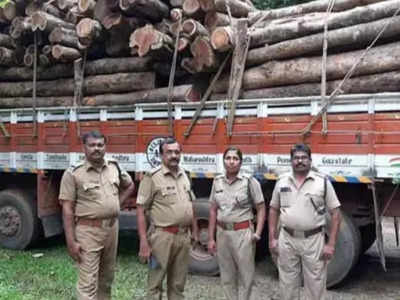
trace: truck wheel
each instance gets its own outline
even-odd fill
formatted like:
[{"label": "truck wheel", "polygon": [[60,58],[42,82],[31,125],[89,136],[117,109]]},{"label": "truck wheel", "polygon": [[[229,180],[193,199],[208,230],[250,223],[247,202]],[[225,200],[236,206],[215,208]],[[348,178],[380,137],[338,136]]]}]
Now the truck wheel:
[{"label": "truck wheel", "polygon": [[349,273],[353,267],[358,261],[359,257],[361,253],[361,237],[360,232],[358,228],[355,224],[352,218],[346,214],[342,212],[342,219],[337,239],[336,245],[335,254],[333,258],[330,262],[328,266],[327,283],[327,288],[332,287],[340,283]]},{"label": "truck wheel", "polygon": [[33,197],[21,192],[17,190],[5,190],[0,193],[0,246],[7,248],[20,250],[24,249],[34,242],[39,237],[39,221],[36,212],[36,206],[34,203]]},{"label": "truck wheel", "polygon": [[199,230],[199,244],[193,246],[190,252],[191,260],[189,264],[189,272],[197,274],[212,276],[219,274],[219,269],[217,257],[209,254],[207,250],[208,238],[209,203],[206,201],[209,199],[198,199],[194,204],[195,209],[195,213],[197,218]]},{"label": "truck wheel", "polygon": [[376,234],[375,223],[373,223],[366,225],[358,227],[361,234],[361,243],[362,241],[361,248],[361,254],[365,253],[374,243],[376,239]]}]

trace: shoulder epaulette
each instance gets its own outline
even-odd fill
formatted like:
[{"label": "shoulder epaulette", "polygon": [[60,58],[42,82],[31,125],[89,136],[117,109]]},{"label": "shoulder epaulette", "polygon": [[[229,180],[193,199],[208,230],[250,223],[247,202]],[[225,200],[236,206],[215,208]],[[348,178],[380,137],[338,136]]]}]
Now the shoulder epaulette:
[{"label": "shoulder epaulette", "polygon": [[290,173],[291,172],[286,172],[284,173],[280,175],[279,175],[277,180],[281,180],[285,178],[289,177]]},{"label": "shoulder epaulette", "polygon": [[219,174],[215,176],[215,179],[219,179],[218,180],[223,178],[225,176],[223,174]]},{"label": "shoulder epaulette", "polygon": [[153,176],[161,170],[161,165],[157,167],[152,169],[149,171],[145,172],[145,175],[152,177]]},{"label": "shoulder epaulette", "polygon": [[75,171],[81,167],[85,165],[83,164],[86,162],[82,161],[78,161],[80,162],[77,162],[69,167],[68,169],[70,172],[74,172]]}]

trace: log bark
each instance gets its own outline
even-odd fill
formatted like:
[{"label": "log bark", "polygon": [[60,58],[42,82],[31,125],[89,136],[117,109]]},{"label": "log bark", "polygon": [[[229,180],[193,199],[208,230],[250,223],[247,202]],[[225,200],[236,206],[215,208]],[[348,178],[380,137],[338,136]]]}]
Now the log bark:
[{"label": "log bark", "polygon": [[196,36],[209,36],[209,33],[207,29],[199,22],[193,19],[188,19],[183,22],[182,27],[183,32],[187,34],[187,36],[191,37],[192,38]]},{"label": "log bark", "polygon": [[[351,78],[342,85],[342,93],[347,94],[378,93],[385,92],[396,92],[400,91],[400,71],[397,71],[379,74],[375,74]],[[291,85],[244,91],[241,95],[241,99],[251,99],[274,98],[300,97],[309,96],[320,96],[320,83],[303,83],[305,84]],[[331,94],[340,83],[341,80],[327,81],[327,94]],[[213,94],[210,100],[216,100],[227,99],[226,94]]]},{"label": "log bark", "polygon": [[[288,85],[303,83],[319,82],[321,75],[321,58],[317,56],[318,57],[300,58],[282,61],[271,61],[259,66],[248,69],[244,72],[243,89],[246,90],[257,89],[275,86]],[[370,49],[362,62],[358,66],[355,71],[354,76],[382,73],[400,69],[400,43],[392,43]],[[335,80],[343,77],[357,60],[364,52],[364,50],[359,50],[333,55],[329,55],[327,59],[326,72],[327,80]],[[220,92],[227,90],[229,81],[229,77],[225,76],[217,87],[213,91]]]},{"label": "log bark", "polygon": [[94,0],[78,0],[78,12],[83,15],[87,17],[92,17],[93,15],[96,3],[96,1]]},{"label": "log bark", "polygon": [[215,8],[217,12],[226,13],[227,13],[226,5],[229,7],[232,15],[234,17],[240,18],[245,17],[251,12],[256,11],[255,7],[239,0],[215,0]]},{"label": "log bark", "polygon": [[125,13],[132,16],[136,16],[150,19],[154,22],[158,22],[165,18],[169,17],[169,9],[166,4],[159,0],[119,0],[121,10]]},{"label": "log bark", "polygon": [[[85,69],[85,74],[88,75],[123,73],[145,72],[150,70],[153,63],[151,57],[145,57],[141,58],[137,57],[125,57],[121,58],[105,58],[86,62]],[[69,65],[59,64],[46,69],[38,68],[37,77],[38,75],[38,80],[49,80],[57,78],[69,78],[74,76],[73,68]],[[32,80],[33,76],[32,70],[28,68],[18,67],[14,67],[12,68],[0,68],[0,72],[2,80],[11,81],[27,81]]]},{"label": "log bark", "polygon": [[[361,48],[369,44],[374,39],[385,24],[389,21],[389,25],[383,33],[381,38],[388,38],[400,36],[400,16],[388,18],[368,23],[328,31],[328,44],[330,48],[349,45],[357,45]],[[316,34],[271,45],[260,48],[256,48],[249,51],[246,63],[249,66],[258,65],[274,59],[281,59],[304,56],[304,55],[315,52],[322,49],[324,34],[320,33],[321,34]]]},{"label": "log bark", "polygon": [[[116,73],[108,75],[86,76],[83,88],[83,95],[92,95],[108,93],[122,93],[131,92],[136,90],[153,89],[155,86],[155,74],[152,72],[144,72],[140,73]],[[42,81],[38,81],[36,85],[37,91],[37,96],[46,96],[50,97],[59,96],[74,96],[74,79],[59,79],[61,80]],[[0,82],[0,97],[29,97],[32,93],[32,82]]]},{"label": "log bark", "polygon": [[[230,20],[228,15],[223,13],[220,13],[215,11],[211,11],[206,13],[204,20],[204,24],[206,27],[210,32],[214,31],[217,27],[221,27],[230,25]],[[234,22],[238,19],[232,17],[232,19]]]},{"label": "log bark", "polygon": [[52,55],[54,59],[62,62],[71,62],[81,57],[81,53],[77,49],[63,46],[61,45],[54,45],[52,48]]},{"label": "log bark", "polygon": [[[251,35],[251,47],[254,47],[266,44],[271,44],[283,41],[297,38],[311,34],[321,32],[323,31],[325,14],[323,13],[317,13],[304,16],[305,17],[296,18],[287,21],[283,20],[277,20],[277,22],[271,22],[270,25],[262,29],[258,29],[250,33]],[[329,30],[341,28],[374,21],[380,19],[392,16],[398,8],[399,4],[397,0],[389,0],[362,7],[357,7],[347,11],[331,14],[328,20],[328,26]]]},{"label": "log bark", "polygon": [[[315,12],[325,12],[327,9],[330,0],[318,0],[302,4],[295,5],[287,7],[276,9],[253,12],[249,13],[249,24],[251,25],[260,19],[269,20],[277,19],[291,16],[302,15]],[[332,11],[336,12],[348,10],[358,6],[362,6],[384,1],[386,0],[336,0]]]},{"label": "log bark", "polygon": [[10,31],[10,36],[14,39],[18,39],[27,34],[31,34],[32,32],[32,21],[31,17],[15,17],[12,22],[11,24]]},{"label": "log bark", "polygon": [[23,15],[25,9],[26,3],[26,1],[22,0],[10,0],[6,2],[3,7],[3,14],[6,19],[10,21],[12,21],[16,16],[20,16]]},{"label": "log bark", "polygon": [[12,39],[10,35],[0,33],[0,47],[11,48],[9,49],[15,48],[15,43],[13,39]]},{"label": "log bark", "polygon": [[76,33],[76,31],[68,29],[61,27],[56,27],[50,34],[48,38],[51,44],[59,44],[67,47],[78,48],[78,37]]},{"label": "log bark", "polygon": [[40,29],[38,30],[43,31],[47,33],[49,33],[57,27],[63,27],[69,29],[74,29],[74,25],[54,16],[44,12],[37,12],[32,15],[32,30]]},{"label": "log bark", "polygon": [[25,9],[25,13],[27,16],[31,16],[36,12],[41,11],[62,19],[64,17],[64,13],[61,11],[55,6],[51,4],[30,2]]},{"label": "log bark", "polygon": [[199,0],[185,0],[182,7],[184,15],[192,18],[199,19],[203,17],[205,13],[201,8]]},{"label": "log bark", "polygon": [[85,45],[88,46],[93,42],[103,40],[104,37],[102,31],[102,27],[100,23],[96,20],[88,18],[83,18],[76,26],[76,32],[80,42]]},{"label": "log bark", "polygon": [[216,7],[215,6],[215,1],[213,0],[199,0],[199,1],[201,8],[204,12],[208,12],[215,11]]},{"label": "log bark", "polygon": [[16,61],[15,60],[15,51],[4,47],[0,47],[0,65],[5,66],[11,66],[15,65]]},{"label": "log bark", "polygon": [[[124,94],[111,94],[99,95],[91,97],[85,97],[83,100],[83,105],[88,106],[126,105],[130,105],[138,103],[161,103],[167,101],[168,92],[168,88],[156,88],[158,89],[153,89],[135,92]],[[172,91],[172,102],[188,102],[199,101],[201,97],[200,93],[194,89],[192,85],[183,85],[179,86],[175,86]]]},{"label": "log bark", "polygon": [[76,5],[77,5],[77,0],[57,0],[57,5],[59,9],[65,12],[67,12],[73,7]]},{"label": "log bark", "polygon": [[147,54],[153,50],[158,50],[165,47],[169,48],[173,46],[173,42],[172,38],[165,34],[159,31],[155,30],[152,25],[147,25],[143,27],[136,30],[131,34],[130,39],[130,45],[129,43],[130,48],[137,48],[139,57],[141,57]]},{"label": "log bark", "polygon": [[184,0],[171,0],[169,1],[171,6],[175,8],[182,8]]},{"label": "log bark", "polygon": [[[37,103],[37,107],[53,107],[72,106],[73,97],[37,97],[36,99]],[[10,98],[0,98],[0,108],[30,108],[33,106],[33,102],[32,97],[14,97]]]},{"label": "log bark", "polygon": [[84,18],[85,17],[84,15],[79,13],[78,8],[77,6],[74,6],[66,13],[65,20],[70,23],[74,24],[78,24],[80,20]]}]

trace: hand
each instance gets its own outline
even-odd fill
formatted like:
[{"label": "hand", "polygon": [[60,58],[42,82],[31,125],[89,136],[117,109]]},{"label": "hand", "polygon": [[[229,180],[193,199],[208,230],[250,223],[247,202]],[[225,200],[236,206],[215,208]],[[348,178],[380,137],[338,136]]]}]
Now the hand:
[{"label": "hand", "polygon": [[277,256],[279,255],[278,246],[278,240],[274,238],[269,240],[269,248],[271,255],[275,255]]},{"label": "hand", "polygon": [[141,240],[140,245],[139,256],[139,260],[143,263],[147,263],[151,254],[151,248],[148,243],[147,241],[143,242]]},{"label": "hand", "polygon": [[216,243],[215,240],[209,240],[208,245],[208,252],[213,255],[215,255],[217,251],[216,247]]},{"label": "hand", "polygon": [[82,249],[80,244],[77,242],[72,242],[67,245],[68,251],[69,254],[72,259],[78,263],[82,262],[81,261],[81,253]]},{"label": "hand", "polygon": [[328,261],[333,258],[333,256],[335,252],[335,246],[325,245],[323,249],[323,251],[320,258],[322,260]]},{"label": "hand", "polygon": [[256,243],[260,240],[261,240],[261,238],[259,234],[255,233],[252,235],[252,240],[255,244]]}]

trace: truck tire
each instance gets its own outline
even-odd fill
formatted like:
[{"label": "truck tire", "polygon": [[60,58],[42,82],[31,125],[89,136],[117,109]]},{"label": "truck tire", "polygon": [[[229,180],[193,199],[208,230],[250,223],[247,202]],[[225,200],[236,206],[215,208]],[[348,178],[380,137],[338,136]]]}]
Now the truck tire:
[{"label": "truck tire", "polygon": [[208,230],[209,210],[209,206],[208,199],[203,199],[201,198],[196,200],[194,204],[195,212],[198,221],[199,229],[199,245],[193,245],[190,252],[191,260],[189,264],[189,272],[196,274],[211,276],[219,275],[219,269],[217,257],[209,254],[207,250],[208,238]]},{"label": "truck tire", "polygon": [[[335,254],[328,266],[327,283],[327,288],[333,287],[343,281],[357,262],[361,253],[361,239],[360,232],[354,222],[353,219],[346,214],[342,212],[342,219],[337,238]],[[276,267],[277,265],[276,256],[271,256]]]},{"label": "truck tire", "polygon": [[361,248],[361,254],[365,253],[374,243],[376,239],[376,232],[375,223],[373,223],[366,225],[358,227],[361,234],[361,243],[362,241]]},{"label": "truck tire", "polygon": [[39,222],[36,211],[36,206],[32,196],[29,195],[18,190],[5,190],[0,193],[0,246],[11,249],[21,250],[26,248],[34,242],[39,236]]},{"label": "truck tire", "polygon": [[335,254],[328,266],[327,283],[327,287],[333,287],[343,281],[350,272],[354,265],[358,262],[361,252],[361,237],[360,232],[353,219],[342,211],[342,220],[337,238]]}]

